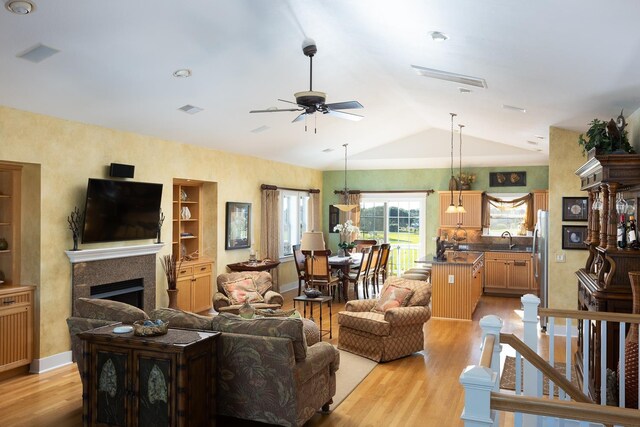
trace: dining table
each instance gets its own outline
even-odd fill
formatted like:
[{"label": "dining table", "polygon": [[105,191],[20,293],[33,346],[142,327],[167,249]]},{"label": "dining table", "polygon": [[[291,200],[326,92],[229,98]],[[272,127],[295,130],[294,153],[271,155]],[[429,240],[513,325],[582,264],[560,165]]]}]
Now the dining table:
[{"label": "dining table", "polygon": [[331,256],[328,258],[329,264],[332,269],[340,272],[342,285],[342,295],[345,302],[348,300],[349,273],[352,267],[355,268],[359,268],[362,260],[362,253],[355,252],[345,256]]}]

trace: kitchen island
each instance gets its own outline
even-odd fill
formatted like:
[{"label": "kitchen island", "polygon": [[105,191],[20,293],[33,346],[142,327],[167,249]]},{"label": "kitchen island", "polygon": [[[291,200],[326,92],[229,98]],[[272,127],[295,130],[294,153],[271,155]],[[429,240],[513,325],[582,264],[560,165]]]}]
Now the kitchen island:
[{"label": "kitchen island", "polygon": [[456,252],[448,251],[446,261],[435,260],[432,256],[425,257],[418,261],[432,264],[431,280],[432,284],[432,316],[445,318],[471,320],[475,309],[482,293],[484,273],[484,252]]}]

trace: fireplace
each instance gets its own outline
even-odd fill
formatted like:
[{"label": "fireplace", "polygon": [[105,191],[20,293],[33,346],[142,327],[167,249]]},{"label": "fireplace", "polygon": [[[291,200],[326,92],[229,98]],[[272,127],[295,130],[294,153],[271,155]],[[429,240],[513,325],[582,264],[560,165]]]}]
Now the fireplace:
[{"label": "fireplace", "polygon": [[106,299],[126,303],[142,309],[143,308],[144,294],[144,280],[141,278],[112,283],[94,286],[90,288],[90,294],[91,298],[102,299]]},{"label": "fireplace", "polygon": [[72,316],[78,316],[74,301],[78,298],[104,298],[128,303],[139,307],[148,313],[155,309],[156,299],[156,271],[157,261],[156,254],[163,245],[159,244],[116,248],[95,249],[76,251],[66,251],[72,263]]}]

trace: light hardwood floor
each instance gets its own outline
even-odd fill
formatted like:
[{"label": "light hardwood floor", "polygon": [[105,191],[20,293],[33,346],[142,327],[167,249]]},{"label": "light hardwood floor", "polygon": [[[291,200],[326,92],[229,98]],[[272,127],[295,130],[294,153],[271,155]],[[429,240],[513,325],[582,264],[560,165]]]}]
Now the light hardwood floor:
[{"label": "light hardwood floor", "polygon": [[[460,416],[464,399],[463,390],[458,381],[460,373],[468,365],[477,363],[480,353],[480,332],[478,321],[485,314],[496,314],[505,321],[504,331],[522,335],[521,322],[516,312],[521,306],[518,298],[483,297],[476,310],[473,321],[460,321],[431,318],[425,326],[425,350],[403,359],[378,365],[368,377],[350,394],[336,410],[329,414],[317,414],[308,422],[307,426],[418,426],[441,427],[461,426]],[[81,426],[82,387],[76,365],[72,364],[47,373],[13,378],[0,382],[0,426],[40,426],[73,427]],[[337,345],[338,328],[336,313],[344,308],[344,303],[335,302],[333,306],[333,338],[329,341]],[[234,420],[226,420],[217,425],[259,425],[256,423],[241,423]],[[285,307],[292,307],[294,292],[285,294]],[[323,326],[329,328],[327,315]],[[510,425],[509,419],[502,425]]]}]

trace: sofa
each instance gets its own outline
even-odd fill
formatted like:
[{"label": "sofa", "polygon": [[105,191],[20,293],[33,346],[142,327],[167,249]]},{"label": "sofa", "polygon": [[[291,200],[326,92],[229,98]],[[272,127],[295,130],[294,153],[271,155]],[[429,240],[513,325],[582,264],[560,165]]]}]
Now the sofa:
[{"label": "sofa", "polygon": [[128,323],[146,318],[159,319],[169,322],[170,327],[220,331],[221,335],[217,341],[217,356],[216,409],[220,415],[286,426],[301,426],[319,410],[328,411],[336,389],[336,372],[339,367],[339,351],[328,342],[319,342],[319,332],[314,324],[306,319],[270,317],[247,320],[231,313],[224,313],[210,317],[168,308],[158,308],[148,315],[141,310],[120,302],[79,298],[76,302],[79,316],[67,319],[72,341],[73,354],[78,364],[82,364],[82,343],[76,334],[90,329],[119,322]]},{"label": "sofa", "polygon": [[266,272],[246,271],[248,272],[233,272],[220,274],[217,278],[217,291],[214,295],[213,300],[213,307],[218,312],[229,312],[237,314],[240,307],[243,301],[234,301],[225,288],[226,284],[240,281],[246,278],[251,278],[257,294],[259,294],[258,301],[250,301],[253,307],[259,309],[276,309],[281,307],[284,302],[282,295],[272,290],[272,279],[270,273]]},{"label": "sofa", "polygon": [[[407,356],[424,348],[424,325],[431,317],[430,301],[431,297],[431,284],[425,281],[394,277],[390,277],[385,282],[380,293],[381,299],[352,300],[347,302],[345,310],[338,313],[339,332],[338,343],[338,348],[370,359],[379,362],[386,362]],[[397,301],[392,298],[383,303],[385,296],[393,294],[395,290],[402,293],[402,301]]]}]

